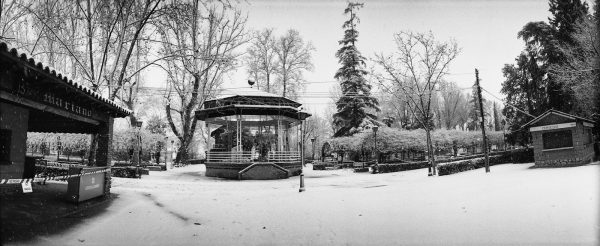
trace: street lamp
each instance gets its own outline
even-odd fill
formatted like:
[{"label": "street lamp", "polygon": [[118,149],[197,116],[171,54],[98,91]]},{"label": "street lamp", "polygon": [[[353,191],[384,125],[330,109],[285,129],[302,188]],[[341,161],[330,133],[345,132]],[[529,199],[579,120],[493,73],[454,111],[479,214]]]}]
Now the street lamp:
[{"label": "street lamp", "polygon": [[172,140],[171,141],[171,149],[170,158],[172,165],[173,168],[174,166],[173,156],[174,150],[174,142],[176,141]]},{"label": "street lamp", "polygon": [[60,136],[57,136],[57,164],[60,160],[60,152],[62,148],[62,144],[61,141]]},{"label": "street lamp", "polygon": [[377,136],[378,126],[373,126],[372,131],[373,129],[374,134],[375,146],[375,154],[376,160],[375,164],[378,164],[378,155],[377,140]]},{"label": "street lamp", "polygon": [[133,152],[134,157],[133,159],[135,167],[140,165],[140,152],[139,154],[141,147],[141,137],[140,130],[142,126],[143,122],[144,121],[135,121],[134,123],[134,127],[136,127],[136,136],[134,150],[134,154]]},{"label": "street lamp", "polygon": [[[167,147],[168,142],[168,138],[166,135],[164,138],[164,141],[162,145],[160,150],[158,151],[162,151],[163,147],[165,151],[164,155],[165,165],[165,172],[167,169],[167,155],[168,145]],[[160,161],[159,159],[159,164],[160,162]],[[158,158],[160,159],[160,157]]]},{"label": "street lamp", "polygon": [[311,138],[312,148],[312,160],[314,163],[315,157],[315,147],[314,143],[315,145],[315,141],[316,139],[315,138]]}]

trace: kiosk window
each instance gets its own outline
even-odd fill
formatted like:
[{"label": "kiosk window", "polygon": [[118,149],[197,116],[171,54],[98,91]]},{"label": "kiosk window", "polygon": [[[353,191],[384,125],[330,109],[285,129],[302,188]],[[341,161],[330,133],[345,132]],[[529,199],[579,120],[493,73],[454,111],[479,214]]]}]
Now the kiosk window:
[{"label": "kiosk window", "polygon": [[562,130],[564,131],[547,132],[542,134],[543,142],[543,149],[552,149],[568,147],[573,147],[572,133],[571,130]]},{"label": "kiosk window", "polygon": [[7,129],[0,129],[0,165],[3,165],[10,164],[10,153],[11,139],[12,131]]}]

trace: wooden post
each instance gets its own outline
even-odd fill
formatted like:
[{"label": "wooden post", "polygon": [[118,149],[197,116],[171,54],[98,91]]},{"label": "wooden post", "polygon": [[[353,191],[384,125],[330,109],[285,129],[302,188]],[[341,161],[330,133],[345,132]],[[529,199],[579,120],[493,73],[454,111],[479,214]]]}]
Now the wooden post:
[{"label": "wooden post", "polygon": [[[100,124],[97,136],[98,141],[97,145],[96,162],[95,161],[96,166],[105,167],[110,167],[112,158],[112,147],[113,125],[114,120],[110,116],[107,121]],[[109,195],[111,186],[111,173],[105,173],[105,186],[104,191],[105,195]]]},{"label": "wooden post", "polygon": [[485,127],[484,110],[482,102],[481,88],[479,82],[478,70],[476,69],[475,68],[476,82],[477,90],[479,106],[480,107],[481,125],[482,134],[483,138],[483,148],[485,156],[485,169],[486,173],[490,172],[489,163],[489,157],[488,150],[487,139],[485,131]]}]

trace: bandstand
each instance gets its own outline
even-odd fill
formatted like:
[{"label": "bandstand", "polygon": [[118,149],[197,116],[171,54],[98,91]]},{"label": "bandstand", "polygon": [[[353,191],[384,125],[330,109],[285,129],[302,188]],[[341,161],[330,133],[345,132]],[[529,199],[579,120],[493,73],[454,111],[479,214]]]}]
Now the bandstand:
[{"label": "bandstand", "polygon": [[245,90],[231,91],[224,91],[222,96],[205,102],[203,109],[196,111],[196,120],[204,121],[210,135],[207,151],[206,176],[234,179],[281,179],[300,174],[302,169],[301,150],[301,130],[303,121],[311,115],[298,109],[301,104],[287,98],[255,89],[249,88]]}]

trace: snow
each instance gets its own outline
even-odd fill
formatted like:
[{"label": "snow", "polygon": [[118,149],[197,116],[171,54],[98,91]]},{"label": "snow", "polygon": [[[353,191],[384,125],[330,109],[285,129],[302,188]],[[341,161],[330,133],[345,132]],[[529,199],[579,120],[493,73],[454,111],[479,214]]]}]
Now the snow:
[{"label": "snow", "polygon": [[354,173],[349,170],[314,171],[309,167],[305,169],[306,192],[298,193],[299,177],[268,181],[237,181],[204,177],[204,165],[193,165],[164,172],[154,172],[140,179],[113,178],[112,192],[119,195],[104,212],[79,224],[61,234],[38,238],[33,244],[46,245],[465,245],[529,245],[570,244],[595,245],[599,243],[599,211],[600,165],[596,164],[569,168],[533,169],[531,164],[509,164],[493,166],[488,174],[481,169],[440,177],[428,177],[425,169],[383,174]]}]

